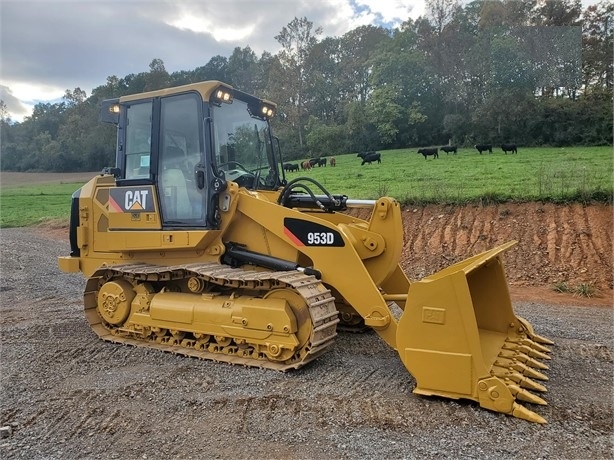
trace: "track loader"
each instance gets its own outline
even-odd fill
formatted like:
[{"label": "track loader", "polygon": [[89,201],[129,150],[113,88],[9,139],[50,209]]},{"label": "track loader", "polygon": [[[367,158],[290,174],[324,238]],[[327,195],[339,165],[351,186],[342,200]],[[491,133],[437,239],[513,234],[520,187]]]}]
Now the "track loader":
[{"label": "track loader", "polygon": [[[549,360],[549,340],[536,334],[530,324],[513,313],[501,255],[514,241],[472,257],[418,281],[410,281],[399,264],[403,243],[401,208],[396,199],[359,200],[329,193],[321,184],[307,176],[286,180],[278,140],[271,133],[269,122],[277,106],[218,81],[208,81],[103,101],[100,120],[117,125],[116,162],[72,194],[69,236],[71,255],[59,257],[59,267],[66,272],[82,272],[87,279],[84,295],[85,316],[95,333],[106,341],[148,347],[216,361],[281,370],[298,369],[332,347],[338,329],[359,330],[370,327],[395,351],[416,381],[415,394],[474,400],[483,408],[540,423],[546,420],[522,404],[547,404],[536,392],[545,392],[542,360]],[[346,211],[351,208],[370,208],[370,220],[356,218]]]}]

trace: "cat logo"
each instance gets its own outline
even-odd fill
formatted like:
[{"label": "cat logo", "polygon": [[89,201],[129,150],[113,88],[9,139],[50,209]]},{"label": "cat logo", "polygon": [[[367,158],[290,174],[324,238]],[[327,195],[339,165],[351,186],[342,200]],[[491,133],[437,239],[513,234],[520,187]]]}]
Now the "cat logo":
[{"label": "cat logo", "polygon": [[124,209],[131,211],[141,211],[145,209],[147,204],[147,198],[149,194],[149,190],[127,190],[125,194],[125,202]]},{"label": "cat logo", "polygon": [[115,188],[110,190],[109,205],[110,209],[119,212],[129,212],[133,214],[137,214],[141,212],[150,212],[154,211],[153,194],[153,188],[150,186],[143,186],[139,187],[125,187]]}]

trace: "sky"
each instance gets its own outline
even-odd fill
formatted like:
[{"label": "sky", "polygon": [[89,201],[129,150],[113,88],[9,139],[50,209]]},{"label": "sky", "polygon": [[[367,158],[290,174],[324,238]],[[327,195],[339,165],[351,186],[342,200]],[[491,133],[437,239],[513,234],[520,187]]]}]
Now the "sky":
[{"label": "sky", "polygon": [[259,58],[264,50],[274,54],[281,48],[274,37],[295,18],[305,17],[317,27],[322,27],[323,33],[319,38],[340,36],[361,25],[370,24],[393,28],[409,18],[414,19],[424,14],[424,0],[138,0],[0,0],[0,99],[4,101],[12,121],[22,121],[38,102],[58,102],[67,91],[79,87],[89,95],[94,88],[105,84],[108,76],[124,77],[129,74],[149,71],[149,64],[155,57],[162,60],[167,71],[191,70],[204,65],[215,55],[229,57],[235,47],[250,47]]}]

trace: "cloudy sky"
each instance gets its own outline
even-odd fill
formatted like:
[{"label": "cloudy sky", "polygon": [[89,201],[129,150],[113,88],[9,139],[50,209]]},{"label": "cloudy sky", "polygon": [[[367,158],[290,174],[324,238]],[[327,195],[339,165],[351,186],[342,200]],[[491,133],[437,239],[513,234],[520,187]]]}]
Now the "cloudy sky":
[{"label": "cloudy sky", "polygon": [[215,55],[230,56],[234,48],[250,46],[259,57],[264,50],[275,54],[280,46],[274,38],[295,17],[305,17],[323,30],[323,36],[340,36],[360,25],[370,24],[394,27],[411,17],[416,18],[424,13],[424,0],[106,0],[0,0],[0,97],[7,105],[11,118],[18,121],[29,115],[35,103],[57,101],[69,89],[80,88],[90,94],[92,89],[106,83],[107,76],[114,75],[121,77],[131,73],[147,72],[152,58],[162,58],[167,71],[188,70],[204,65]]}]

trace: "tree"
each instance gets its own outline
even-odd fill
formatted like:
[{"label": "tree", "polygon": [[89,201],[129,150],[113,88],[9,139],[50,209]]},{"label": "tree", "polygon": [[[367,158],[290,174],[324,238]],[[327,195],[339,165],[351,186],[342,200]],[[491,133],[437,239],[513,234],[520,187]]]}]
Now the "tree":
[{"label": "tree", "polygon": [[339,56],[338,69],[341,100],[348,102],[359,101],[364,104],[372,90],[370,75],[372,71],[372,59],[380,47],[392,40],[389,31],[381,27],[367,25],[358,27],[343,35],[339,42]]},{"label": "tree", "polygon": [[460,7],[458,0],[427,0],[426,3],[427,16],[431,21],[435,28],[437,35],[441,35],[444,28],[452,19]]},{"label": "tree", "polygon": [[606,88],[612,89],[614,82],[613,42],[614,36],[614,4],[607,2],[602,2],[597,5],[590,5],[583,14],[583,40],[582,61],[583,83],[587,91],[591,91]]},{"label": "tree", "polygon": [[347,152],[348,147],[346,141],[346,135],[344,127],[334,124],[327,125],[321,122],[316,118],[311,115],[306,128],[306,143],[310,153],[310,157],[317,158],[324,156],[333,155]]},{"label": "tree", "polygon": [[84,102],[87,97],[87,93],[78,87],[71,91],[66,89],[63,99],[66,103],[67,107],[73,107]]},{"label": "tree", "polygon": [[381,48],[373,58],[373,67],[371,81],[374,89],[367,103],[367,111],[373,118],[375,126],[382,137],[382,143],[391,147],[404,147],[418,143],[429,143],[441,134],[443,104],[439,78],[430,66],[428,53],[424,52],[418,39],[421,30],[432,30],[430,25],[424,20],[414,22],[409,21],[403,25],[400,31],[395,31],[391,41]]},{"label": "tree", "polygon": [[533,9],[532,24],[539,26],[575,26],[580,25],[581,10],[581,0],[538,0],[536,8]]},{"label": "tree", "polygon": [[161,89],[170,86],[170,76],[166,70],[163,61],[158,58],[154,58],[149,65],[150,72],[145,75],[145,84],[144,91],[149,91]]},{"label": "tree", "polygon": [[380,141],[378,133],[372,119],[367,115],[366,104],[358,101],[354,101],[346,105],[347,119],[345,126],[345,132],[348,139],[348,151],[365,151],[377,149],[380,145]]},{"label": "tree", "polygon": [[342,116],[341,97],[341,80],[339,60],[340,46],[339,38],[327,38],[313,46],[305,62],[305,73],[309,75],[305,82],[305,96],[303,100],[305,112],[328,124],[338,124]]},{"label": "tree", "polygon": [[299,19],[295,17],[287,26],[283,27],[280,33],[275,38],[282,47],[278,55],[282,69],[286,74],[286,78],[280,81],[280,85],[286,85],[291,98],[286,101],[288,117],[293,118],[297,130],[300,149],[304,146],[303,136],[304,126],[304,108],[305,92],[309,76],[305,70],[306,62],[310,52],[318,41],[316,37],[322,33],[322,27],[313,28],[313,23],[305,17]]},{"label": "tree", "polygon": [[0,122],[3,124],[10,124],[11,120],[9,112],[6,104],[5,101],[0,99]]},{"label": "tree", "polygon": [[228,81],[228,58],[220,55],[215,55],[204,66],[196,68],[194,71],[196,81],[217,80],[224,81]]},{"label": "tree", "polygon": [[243,91],[253,94],[259,92],[261,85],[261,78],[259,74],[258,60],[256,55],[248,45],[246,48],[235,47],[232,54],[228,60],[226,68],[229,83]]}]

